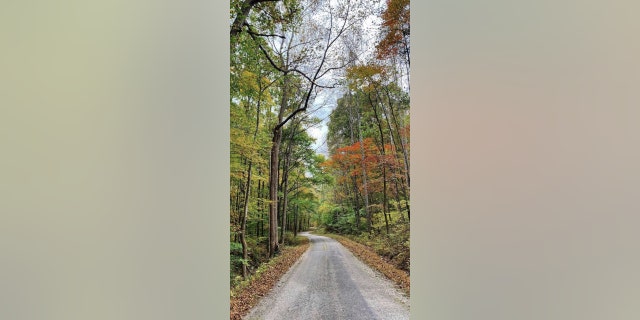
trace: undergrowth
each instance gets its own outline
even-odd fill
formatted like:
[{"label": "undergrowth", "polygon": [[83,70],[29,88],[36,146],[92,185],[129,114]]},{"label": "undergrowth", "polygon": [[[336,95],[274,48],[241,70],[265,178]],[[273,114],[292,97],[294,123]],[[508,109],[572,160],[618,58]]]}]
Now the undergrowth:
[{"label": "undergrowth", "polygon": [[260,298],[267,294],[277,282],[299,258],[306,250],[309,246],[308,238],[299,236],[294,239],[292,237],[292,243],[297,243],[297,245],[289,245],[281,249],[280,253],[270,260],[260,265],[251,276],[246,279],[237,281],[232,285],[230,293],[230,319],[241,319],[252,307],[256,305]]}]

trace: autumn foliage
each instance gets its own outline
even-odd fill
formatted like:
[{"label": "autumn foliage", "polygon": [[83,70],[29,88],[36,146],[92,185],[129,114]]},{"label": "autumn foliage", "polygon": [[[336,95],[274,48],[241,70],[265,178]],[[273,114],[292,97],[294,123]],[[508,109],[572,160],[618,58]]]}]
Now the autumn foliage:
[{"label": "autumn foliage", "polygon": [[383,37],[376,47],[377,51],[377,55],[379,59],[383,59],[399,53],[399,51],[403,49],[408,50],[406,44],[409,34],[410,17],[409,0],[387,0],[387,9],[382,13]]},{"label": "autumn foliage", "polygon": [[[382,192],[382,171],[383,166],[390,168],[399,168],[399,163],[394,156],[395,150],[389,143],[384,146],[386,151],[384,156],[374,142],[373,138],[366,138],[361,145],[359,142],[337,149],[331,158],[322,165],[333,170],[337,173],[337,183],[350,183],[354,178],[358,185],[358,189],[363,192],[362,170],[363,166],[370,178],[368,187],[368,191],[373,193],[378,192]],[[364,151],[364,161],[362,160],[361,147]]]}]

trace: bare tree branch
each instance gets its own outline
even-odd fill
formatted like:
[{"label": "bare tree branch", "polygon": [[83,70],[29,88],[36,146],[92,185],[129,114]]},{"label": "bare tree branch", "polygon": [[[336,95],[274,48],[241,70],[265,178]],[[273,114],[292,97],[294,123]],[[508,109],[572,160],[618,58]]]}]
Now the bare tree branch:
[{"label": "bare tree branch", "polygon": [[275,132],[283,126],[292,118],[298,113],[306,111],[308,107],[310,98],[313,91],[315,85],[316,85],[315,81],[319,79],[319,75],[326,61],[328,52],[335,42],[345,31],[350,12],[350,8],[351,2],[347,2],[346,15],[343,23],[335,38],[331,39],[331,36],[333,28],[333,14],[330,10],[330,23],[329,34],[327,38],[327,44],[324,50],[322,58],[313,78],[309,78],[308,76],[304,75],[311,83],[310,87],[306,95],[306,98],[303,106],[298,108],[294,111],[286,118],[282,122],[275,126],[274,131]]}]

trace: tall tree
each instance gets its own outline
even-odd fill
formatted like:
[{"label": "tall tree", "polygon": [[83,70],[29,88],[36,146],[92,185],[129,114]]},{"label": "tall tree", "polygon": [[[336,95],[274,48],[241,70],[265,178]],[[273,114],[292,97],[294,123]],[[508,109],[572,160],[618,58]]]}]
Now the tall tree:
[{"label": "tall tree", "polygon": [[382,26],[380,34],[382,38],[376,46],[376,52],[378,59],[393,59],[398,58],[406,68],[407,86],[409,82],[410,52],[410,0],[387,0],[387,5],[381,16],[382,20]]},{"label": "tall tree", "polygon": [[[282,73],[284,81],[283,90],[283,97],[278,114],[278,120],[272,130],[273,134],[270,162],[271,167],[270,176],[270,206],[269,217],[270,223],[269,256],[273,256],[278,250],[279,246],[277,229],[278,205],[278,169],[279,151],[282,140],[282,128],[296,115],[307,111],[315,91],[319,88],[329,88],[333,86],[319,83],[325,76],[336,70],[344,68],[347,64],[335,64],[331,58],[337,56],[336,47],[343,33],[356,23],[353,5],[356,1],[349,0],[346,4],[334,6],[330,1],[323,2],[323,7],[317,6],[321,1],[309,1],[310,8],[323,8],[322,12],[315,12],[309,11],[298,20],[299,24],[288,25],[283,31],[287,32],[287,36],[282,37],[276,48],[279,59],[274,58],[266,46],[261,42],[257,34],[250,29],[249,33],[253,39],[257,41],[259,48],[274,69]],[[293,74],[301,77],[306,83],[301,99],[291,105],[288,96],[290,88],[287,81]],[[328,22],[327,26],[318,26],[314,20],[323,14]],[[303,49],[298,48],[305,45]],[[289,37],[288,41],[284,40]]]}]

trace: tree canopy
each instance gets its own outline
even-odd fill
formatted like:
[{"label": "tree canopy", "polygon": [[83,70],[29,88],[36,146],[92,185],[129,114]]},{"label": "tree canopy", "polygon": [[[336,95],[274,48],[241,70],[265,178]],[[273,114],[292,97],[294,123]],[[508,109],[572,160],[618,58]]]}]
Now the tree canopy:
[{"label": "tree canopy", "polygon": [[[388,238],[401,233],[399,248],[408,249],[408,225],[410,217],[409,136],[409,94],[403,83],[408,82],[408,74],[403,72],[409,64],[409,2],[405,0],[389,0],[385,3],[369,0],[332,1],[328,0],[232,0],[230,9],[230,180],[231,282],[250,276],[261,264],[277,254],[281,246],[295,243],[298,232],[314,227],[342,233]],[[310,129],[326,126],[326,137],[311,136]],[[324,155],[317,152],[318,139],[325,139],[328,150]],[[321,108],[332,108],[327,119],[319,117]],[[366,34],[373,43],[357,43]]]}]

